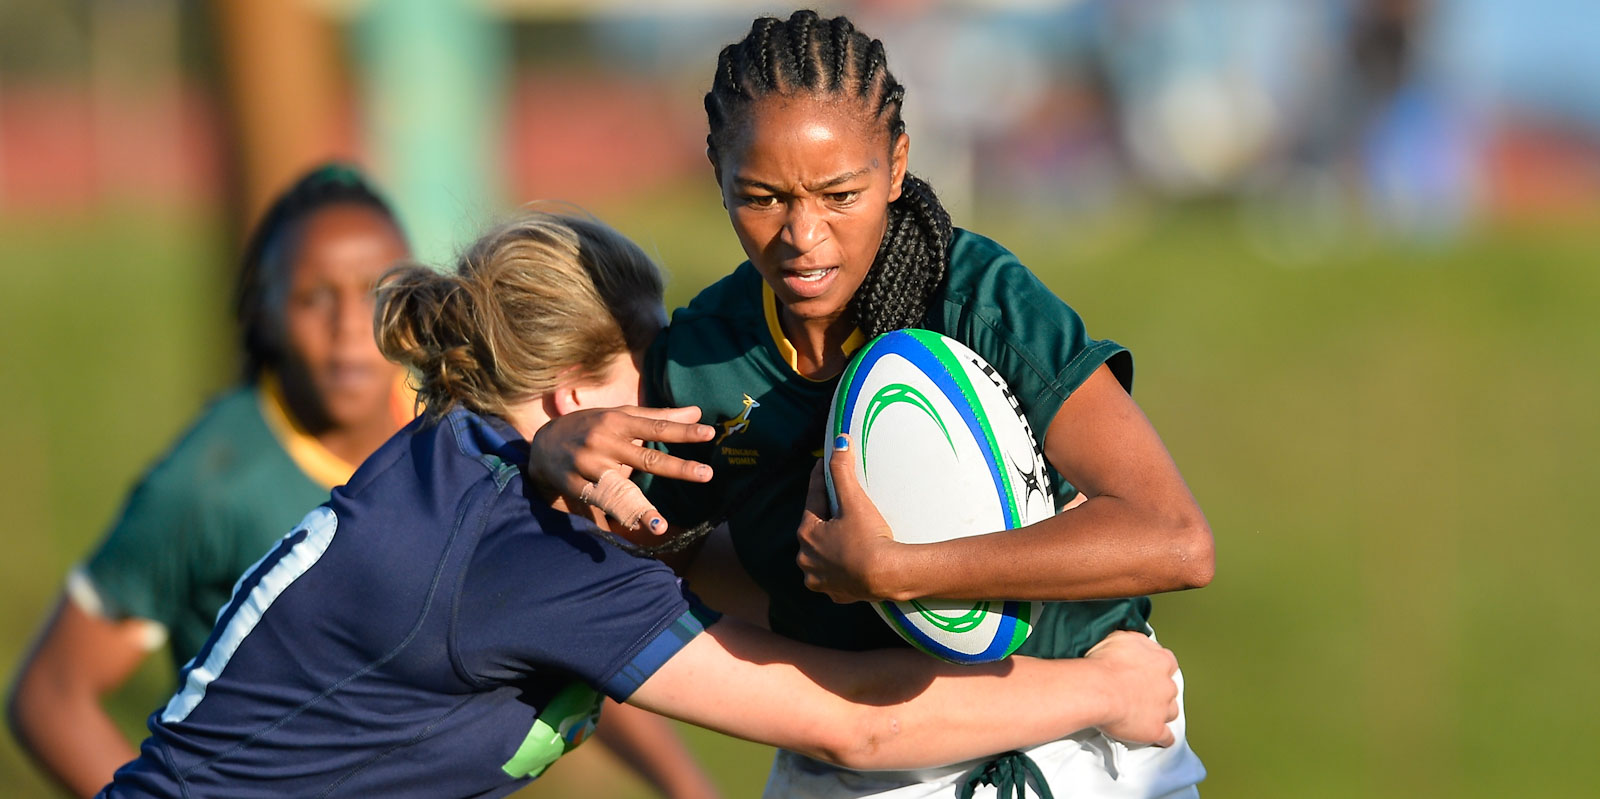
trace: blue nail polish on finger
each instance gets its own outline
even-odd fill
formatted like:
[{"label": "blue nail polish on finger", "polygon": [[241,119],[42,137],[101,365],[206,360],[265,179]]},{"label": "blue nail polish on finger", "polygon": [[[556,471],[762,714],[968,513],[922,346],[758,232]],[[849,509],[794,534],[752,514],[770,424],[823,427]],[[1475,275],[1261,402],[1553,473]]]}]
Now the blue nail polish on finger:
[{"label": "blue nail polish on finger", "polygon": [[836,450],[847,451],[849,448],[849,438],[845,435],[841,434],[835,437],[833,444]]},{"label": "blue nail polish on finger", "polygon": [[649,526],[653,532],[659,532],[663,524],[663,520],[659,518],[651,519]]}]

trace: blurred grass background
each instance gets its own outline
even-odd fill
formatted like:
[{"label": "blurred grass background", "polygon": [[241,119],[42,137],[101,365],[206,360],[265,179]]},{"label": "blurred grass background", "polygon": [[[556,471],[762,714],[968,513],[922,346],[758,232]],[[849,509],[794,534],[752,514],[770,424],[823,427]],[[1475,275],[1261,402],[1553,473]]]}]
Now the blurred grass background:
[{"label": "blurred grass background", "polygon": [[[1588,493],[1600,472],[1600,57],[1587,36],[1600,13],[1581,0],[1335,0],[1291,5],[1232,0],[1034,0],[977,4],[832,1],[885,41],[907,90],[913,170],[932,180],[958,221],[1009,246],[1102,335],[1135,350],[1138,398],[1181,466],[1217,534],[1218,575],[1206,590],[1157,598],[1155,624],[1186,669],[1191,742],[1212,771],[1202,793],[1212,797],[1590,797],[1600,770],[1589,758],[1600,644],[1591,571],[1600,558]],[[239,232],[264,199],[311,162],[334,155],[361,161],[395,196],[420,249],[436,258],[504,204],[538,196],[578,201],[641,243],[669,269],[668,305],[678,306],[741,259],[705,169],[700,101],[714,49],[747,30],[749,7],[727,0],[441,2],[433,0],[8,0],[0,5],[0,369],[0,497],[8,555],[0,560],[0,674],[7,682],[70,568],[101,535],[129,487],[236,370],[229,306]],[[524,795],[635,798],[650,795],[591,744],[557,765]],[[687,734],[731,799],[759,793],[771,750],[690,729]],[[164,652],[111,702],[131,738],[172,687]],[[0,797],[55,797],[6,733],[0,733]]]},{"label": "blurred grass background", "polygon": [[[1211,588],[1157,599],[1155,624],[1187,674],[1191,741],[1211,769],[1205,795],[1226,797],[1589,796],[1600,776],[1587,751],[1600,696],[1593,674],[1600,647],[1589,572],[1600,559],[1588,491],[1598,476],[1600,272],[1592,226],[1483,228],[1448,246],[1388,245],[1356,238],[1317,266],[1287,267],[1261,257],[1226,204],[1166,207],[1120,223],[1058,231],[1002,214],[969,224],[1009,245],[1088,320],[1092,332],[1127,343],[1137,355],[1137,398],[1160,430],[1214,525],[1220,569]],[[7,264],[0,318],[6,349],[0,370],[9,409],[0,419],[8,556],[0,560],[0,665],[7,679],[66,571],[98,537],[130,484],[233,371],[219,219],[118,208],[73,220],[0,217],[0,262]],[[677,305],[739,260],[710,186],[696,184],[593,209],[655,253],[671,272],[670,304]],[[758,793],[770,756],[765,748],[692,732],[690,738],[732,798]],[[157,657],[114,704],[131,735],[168,692],[165,657]],[[0,740],[0,793],[18,798],[51,795],[8,736]],[[594,795],[588,783],[563,783],[563,762],[531,796]],[[620,777],[621,795],[649,795]]]}]

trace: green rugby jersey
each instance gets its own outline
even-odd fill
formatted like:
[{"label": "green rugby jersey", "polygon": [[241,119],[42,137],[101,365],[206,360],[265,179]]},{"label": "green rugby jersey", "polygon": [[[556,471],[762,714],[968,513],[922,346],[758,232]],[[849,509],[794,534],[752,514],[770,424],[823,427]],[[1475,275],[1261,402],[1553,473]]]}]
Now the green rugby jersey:
[{"label": "green rugby jersey", "polygon": [[168,452],[135,487],[105,538],[82,566],[102,615],[114,619],[141,618],[166,627],[175,663],[181,667],[204,643],[235,582],[311,509],[328,500],[330,488],[346,481],[354,470],[299,429],[286,412],[274,381],[266,376],[258,387],[240,387],[216,399]]},{"label": "green rugby jersey", "polygon": [[[661,479],[645,482],[651,498],[667,518],[682,526],[727,519],[736,553],[749,573],[770,597],[770,622],[775,632],[815,645],[852,650],[906,645],[865,602],[842,605],[806,588],[795,560],[798,550],[796,534],[811,469],[820,455],[829,403],[839,378],[813,382],[795,371],[794,351],[779,327],[775,297],[748,261],[673,314],[671,325],[654,344],[645,362],[646,400],[654,406],[699,405],[705,421],[721,428],[711,443],[671,447],[673,454],[706,462],[716,470],[713,482],[701,485]],[[982,356],[1002,374],[1022,406],[1035,436],[1041,439],[1062,402],[1103,363],[1131,391],[1131,354],[1115,342],[1091,339],[1078,315],[1048,289],[1006,249],[982,236],[958,229],[952,240],[949,279],[932,301],[922,326],[958,340]],[[1115,629],[1142,629],[1150,611],[1148,598],[1049,603],[1019,653],[1047,657],[1077,657]],[[1058,506],[1078,493],[1052,470]],[[845,346],[848,353],[865,343],[858,334]]]}]

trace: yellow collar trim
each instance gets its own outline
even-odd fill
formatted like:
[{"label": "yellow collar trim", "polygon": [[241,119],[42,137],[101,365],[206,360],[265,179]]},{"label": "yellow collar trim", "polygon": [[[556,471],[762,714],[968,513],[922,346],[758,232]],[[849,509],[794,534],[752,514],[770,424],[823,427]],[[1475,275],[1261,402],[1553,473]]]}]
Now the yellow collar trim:
[{"label": "yellow collar trim", "polygon": [[[764,313],[769,333],[783,359],[797,375],[812,382],[825,382],[826,379],[815,379],[801,373],[798,367],[798,353],[781,328],[775,295],[771,287],[763,281],[761,285]],[[854,330],[841,346],[841,352],[848,357],[852,355],[864,345],[867,340],[865,335],[859,328]]]},{"label": "yellow collar trim", "polygon": [[259,378],[257,392],[262,415],[274,437],[293,461],[310,479],[328,489],[345,484],[354,473],[355,467],[327,449],[296,422],[288,411],[280,383],[274,374],[265,373]]}]

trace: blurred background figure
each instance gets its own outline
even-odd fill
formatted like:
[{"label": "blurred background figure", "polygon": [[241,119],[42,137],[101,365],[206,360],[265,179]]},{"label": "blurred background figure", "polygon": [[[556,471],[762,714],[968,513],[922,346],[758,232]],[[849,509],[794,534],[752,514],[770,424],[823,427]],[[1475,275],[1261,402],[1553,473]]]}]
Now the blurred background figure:
[{"label": "blurred background figure", "polygon": [[[916,114],[910,166],[945,196],[957,224],[994,232],[1097,329],[1141,352],[1139,398],[1183,464],[1216,532],[1223,578],[1205,592],[1163,603],[1161,625],[1212,694],[1189,697],[1192,711],[1215,721],[1195,742],[1219,795],[1587,795],[1600,777],[1579,747],[1600,696],[1583,665],[1600,655],[1586,565],[1600,556],[1584,497],[1600,446],[1596,252],[1600,252],[1600,7],[1588,0],[1324,0],[1302,4],[1251,0],[876,0],[820,4],[885,36]],[[16,663],[68,571],[114,515],[122,489],[235,373],[223,297],[247,226],[295,176],[330,156],[367,164],[390,195],[420,257],[436,263],[509,207],[544,198],[580,203],[647,247],[673,275],[668,302],[682,302],[740,256],[705,168],[704,54],[744,35],[752,10],[734,0],[73,0],[6,0],[0,11],[0,382],[8,388],[0,464],[11,556],[0,560],[0,663]],[[688,739],[730,797],[755,793],[771,759],[766,751],[693,732]],[[595,747],[580,748],[601,770],[558,764],[529,794],[649,795]],[[106,700],[111,719],[131,738],[169,689],[170,666],[151,658]],[[0,740],[0,794],[49,796],[12,741]],[[1266,624],[1282,631],[1281,646],[1241,657],[1242,632]],[[1515,765],[1500,755],[1507,740],[1538,740]],[[1510,651],[1526,676],[1509,678]]]},{"label": "blurred background figure", "polygon": [[104,540],[69,576],[56,610],[21,667],[7,709],[12,728],[42,767],[76,795],[94,795],[136,751],[100,706],[102,696],[120,687],[148,654],[170,641],[174,672],[199,651],[239,577],[296,523],[295,514],[324,502],[330,489],[345,482],[360,462],[412,417],[413,399],[402,383],[403,371],[380,355],[372,331],[372,287],[385,271],[409,255],[404,237],[388,205],[351,168],[331,164],[305,175],[271,204],[246,249],[239,284],[237,309],[245,362],[242,385],[217,398],[136,486]]}]

